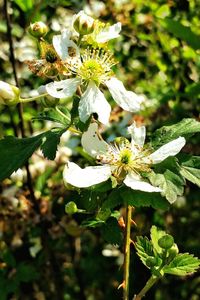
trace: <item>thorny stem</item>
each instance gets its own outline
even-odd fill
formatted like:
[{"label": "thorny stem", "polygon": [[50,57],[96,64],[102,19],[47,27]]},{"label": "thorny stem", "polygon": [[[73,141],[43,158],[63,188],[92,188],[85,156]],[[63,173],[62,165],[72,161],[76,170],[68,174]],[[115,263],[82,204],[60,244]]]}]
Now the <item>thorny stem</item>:
[{"label": "thorny stem", "polygon": [[123,291],[123,300],[129,300],[129,278],[130,260],[130,246],[131,238],[130,240],[131,226],[131,221],[132,207],[129,205],[127,205],[126,210],[126,215],[125,226],[126,224],[125,231],[125,240],[124,259],[124,272]]},{"label": "thorny stem", "polygon": [[[4,8],[6,21],[7,27],[7,34],[9,43],[10,53],[10,59],[12,66],[14,77],[16,85],[17,86],[19,87],[19,84],[16,69],[15,62],[15,58],[13,44],[11,29],[11,25],[10,18],[8,11],[8,1],[6,0],[4,0]],[[29,189],[30,195],[35,206],[37,207],[33,189],[32,182],[31,174],[30,172],[28,163],[26,163],[25,168],[26,166],[27,178],[27,184]],[[25,132],[23,114],[23,108],[22,103],[19,103],[17,106],[20,122],[19,127],[20,125],[21,136],[24,137],[25,137]]]},{"label": "thorny stem", "polygon": [[156,277],[152,275],[147,282],[143,288],[139,293],[139,294],[134,296],[133,300],[140,300],[145,296],[147,292],[159,279],[159,277]]}]

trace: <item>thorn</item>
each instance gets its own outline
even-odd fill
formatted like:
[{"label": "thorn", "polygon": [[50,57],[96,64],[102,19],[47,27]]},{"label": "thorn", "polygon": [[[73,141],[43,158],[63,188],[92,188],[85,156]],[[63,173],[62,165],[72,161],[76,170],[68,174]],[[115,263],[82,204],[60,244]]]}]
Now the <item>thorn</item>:
[{"label": "thorn", "polygon": [[118,221],[119,226],[123,228],[123,230],[126,226],[124,220],[125,219],[121,216]]},{"label": "thorn", "polygon": [[135,247],[135,243],[131,238],[130,240],[130,244],[133,244]]},{"label": "thorn", "polygon": [[136,222],[132,219],[131,220],[131,224],[132,224],[137,227],[137,226]]},{"label": "thorn", "polygon": [[125,281],[123,281],[118,287],[117,289],[123,288],[124,290],[125,286]]}]

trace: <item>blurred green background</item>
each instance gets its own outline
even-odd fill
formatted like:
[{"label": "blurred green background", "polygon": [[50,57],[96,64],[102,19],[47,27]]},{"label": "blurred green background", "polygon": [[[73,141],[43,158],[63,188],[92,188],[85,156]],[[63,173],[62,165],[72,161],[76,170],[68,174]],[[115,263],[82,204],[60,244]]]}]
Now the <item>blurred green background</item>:
[{"label": "blurred green background", "polygon": [[[110,245],[109,237],[99,228],[92,229],[79,227],[84,217],[79,215],[74,217],[66,215],[64,211],[65,203],[76,200],[80,207],[85,205],[77,193],[66,190],[62,182],[62,171],[65,158],[73,155],[74,160],[83,160],[79,145],[79,139],[75,136],[70,139],[67,134],[61,143],[55,163],[45,160],[40,153],[34,154],[30,162],[35,192],[39,205],[39,210],[35,210],[31,203],[28,190],[22,179],[23,174],[4,180],[0,187],[1,194],[0,199],[0,300],[10,299],[63,300],[113,300],[122,298],[122,291],[117,289],[122,280],[123,247]],[[94,17],[111,24],[122,22],[122,33],[119,39],[113,40],[110,47],[119,63],[115,67],[115,72],[129,89],[147,97],[141,114],[133,116],[136,121],[146,124],[150,133],[162,126],[180,121],[183,117],[191,117],[199,120],[200,98],[200,85],[199,81],[200,61],[200,0],[163,1],[127,0],[92,1],[60,0],[50,1],[17,0],[8,2],[8,11],[11,22],[18,78],[24,97],[28,95],[46,80],[32,74],[24,61],[36,58],[38,54],[36,42],[26,31],[29,24],[39,20],[44,22],[50,27],[48,38],[50,42],[53,34],[57,34],[68,25],[73,14],[83,9]],[[158,225],[173,234],[180,250],[200,256],[199,245],[199,226],[200,190],[195,186],[188,183],[184,197],[179,198],[167,211],[155,210],[151,208],[137,208],[133,216],[138,226],[132,228],[132,240],[137,235],[148,235],[152,224]],[[169,276],[155,286],[144,299],[151,300],[198,300],[200,293],[200,278],[198,273],[187,277],[177,277]],[[4,11],[5,1],[0,1],[2,14],[0,16],[0,35],[1,39],[0,56],[0,79],[14,84],[12,67],[10,57],[7,29]],[[0,107],[0,137],[7,135],[15,135],[19,130],[19,118],[16,108]],[[141,289],[150,275],[136,256],[132,248],[131,267],[131,281],[130,288],[132,296]],[[30,121],[43,108],[39,102],[24,106],[26,136],[40,132],[52,125]],[[183,150],[187,153],[200,156],[199,137],[194,136]],[[112,115],[115,134],[120,134],[123,121],[120,109],[115,109]],[[92,194],[89,205],[98,197]]]}]

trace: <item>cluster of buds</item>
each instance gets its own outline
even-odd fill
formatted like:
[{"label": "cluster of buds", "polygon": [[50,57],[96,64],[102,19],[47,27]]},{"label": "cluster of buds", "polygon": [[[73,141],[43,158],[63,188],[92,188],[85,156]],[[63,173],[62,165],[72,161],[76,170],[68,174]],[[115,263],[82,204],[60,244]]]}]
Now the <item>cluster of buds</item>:
[{"label": "cluster of buds", "polygon": [[10,106],[19,103],[20,99],[20,89],[15,86],[7,83],[3,81],[0,81],[0,104],[2,105],[6,105]]}]

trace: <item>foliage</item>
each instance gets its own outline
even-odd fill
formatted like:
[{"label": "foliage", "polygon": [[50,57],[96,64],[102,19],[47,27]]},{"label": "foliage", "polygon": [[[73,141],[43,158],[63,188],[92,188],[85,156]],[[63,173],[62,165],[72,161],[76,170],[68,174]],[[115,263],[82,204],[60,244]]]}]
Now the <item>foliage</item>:
[{"label": "foliage", "polygon": [[[64,187],[62,176],[64,166],[69,159],[82,167],[95,165],[95,159],[88,155],[81,147],[80,136],[98,116],[92,115],[85,124],[78,117],[79,94],[67,99],[60,99],[57,104],[51,103],[52,99],[47,98],[23,104],[23,111],[25,138],[21,138],[19,110],[16,106],[10,107],[0,106],[0,178],[1,182],[0,213],[0,299],[97,299],[122,299],[122,291],[116,289],[122,281],[123,239],[125,235],[124,224],[124,206],[129,205],[136,207],[133,218],[137,225],[132,231],[131,236],[141,261],[149,270],[144,270],[131,245],[133,262],[130,269],[131,276],[130,300],[136,290],[142,289],[149,271],[157,278],[170,274],[180,277],[168,276],[144,298],[157,300],[180,299],[198,299],[199,290],[197,273],[190,275],[198,269],[199,262],[196,257],[200,255],[198,244],[198,236],[199,208],[200,165],[199,161],[200,97],[199,71],[200,67],[199,51],[200,43],[199,19],[200,5],[194,1],[143,1],[65,1],[25,1],[15,0],[9,3],[15,59],[20,88],[23,98],[35,94],[30,91],[52,81],[51,77],[39,77],[29,71],[27,61],[41,59],[41,48],[37,40],[27,33],[28,25],[40,20],[49,25],[49,31],[45,38],[46,42],[51,44],[53,36],[66,27],[73,14],[84,9],[97,19],[112,24],[122,22],[122,33],[118,39],[110,41],[109,49],[119,63],[112,67],[116,77],[122,81],[127,89],[141,95],[145,100],[142,105],[142,111],[133,114],[122,111],[105,91],[107,99],[113,108],[109,127],[99,126],[101,135],[109,142],[120,136],[124,136],[130,140],[126,129],[135,121],[138,126],[146,125],[147,131],[146,146],[148,151],[153,152],[165,144],[181,136],[186,137],[187,143],[182,152],[175,157],[169,157],[162,162],[154,165],[151,171],[142,173],[144,180],[162,189],[162,193],[133,190],[122,184],[118,185],[114,177],[100,184],[84,189],[68,185]],[[10,58],[6,20],[3,13],[0,17],[0,34],[2,42],[0,51],[1,71],[1,79],[14,85],[12,65]],[[173,235],[182,253],[177,253],[178,246],[174,244],[166,253],[157,241],[167,233],[157,227],[164,228]],[[71,202],[76,209],[76,213],[66,213],[65,209]],[[31,179],[27,177],[24,165],[29,164]],[[151,228],[151,239],[145,237],[152,224],[157,224]],[[183,282],[181,277],[190,274]],[[30,181],[34,193],[30,190]]]}]

